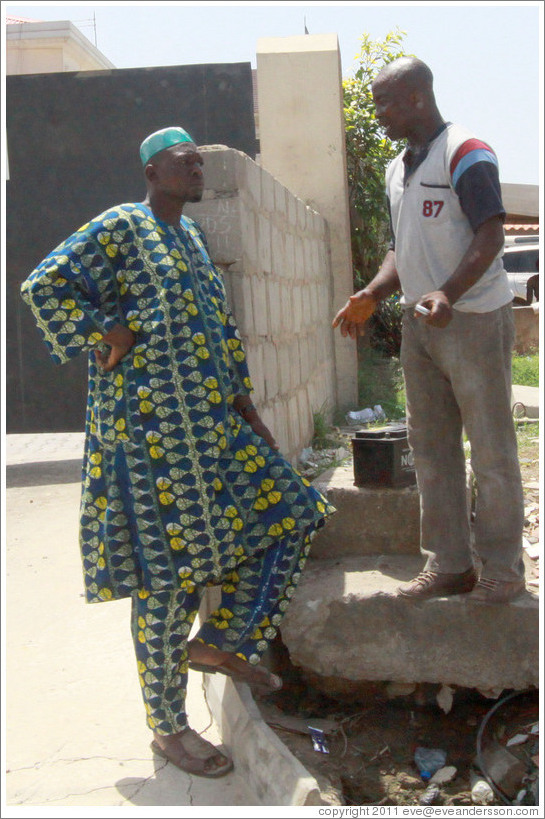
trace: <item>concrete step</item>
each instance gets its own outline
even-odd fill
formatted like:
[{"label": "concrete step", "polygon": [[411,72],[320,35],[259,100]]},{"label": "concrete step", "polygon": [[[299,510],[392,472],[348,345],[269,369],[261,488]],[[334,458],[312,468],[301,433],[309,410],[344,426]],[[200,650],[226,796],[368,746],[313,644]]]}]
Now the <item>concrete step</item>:
[{"label": "concrete step", "polygon": [[312,545],[312,558],[322,558],[385,554],[419,554],[420,525],[419,500],[418,493],[415,485],[399,488],[355,487],[353,462],[331,468],[318,477],[312,484],[336,507],[337,512],[323,529],[317,532]]},{"label": "concrete step", "polygon": [[512,385],[512,392],[511,403],[515,417],[524,417],[530,420],[539,420],[540,389],[537,387],[532,387],[517,385]]},{"label": "concrete step", "polygon": [[397,555],[376,555],[317,560],[310,558],[281,627],[282,638],[289,651],[292,663],[335,687],[342,682],[391,681],[413,683],[437,683],[489,690],[520,689],[539,684],[539,604],[537,596],[528,591],[514,603],[493,606],[471,603],[464,594],[415,602],[394,596],[399,583],[410,579],[422,569],[421,557]]}]

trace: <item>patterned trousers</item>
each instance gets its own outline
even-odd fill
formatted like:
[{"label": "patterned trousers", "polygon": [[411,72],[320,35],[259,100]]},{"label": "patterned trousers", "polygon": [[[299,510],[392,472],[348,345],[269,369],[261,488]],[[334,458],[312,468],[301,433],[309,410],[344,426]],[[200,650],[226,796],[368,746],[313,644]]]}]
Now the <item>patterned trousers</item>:
[{"label": "patterned trousers", "polygon": [[[277,632],[278,626],[289,604],[309,552],[312,532],[294,532],[264,550],[242,559],[236,569],[225,576],[221,585],[221,599],[219,607],[211,613],[194,638],[221,651],[232,652],[252,664],[256,664]],[[158,734],[167,735],[179,732],[187,726],[185,707],[188,667],[187,641],[205,589],[186,579],[180,590],[155,592],[141,590],[132,594],[131,628],[135,649],[139,676],[147,717],[147,725]]]}]

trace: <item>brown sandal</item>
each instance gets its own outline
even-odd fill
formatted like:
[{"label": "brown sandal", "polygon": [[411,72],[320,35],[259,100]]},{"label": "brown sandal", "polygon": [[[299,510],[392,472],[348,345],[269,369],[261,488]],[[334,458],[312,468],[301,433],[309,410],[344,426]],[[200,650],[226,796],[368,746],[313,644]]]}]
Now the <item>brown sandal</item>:
[{"label": "brown sandal", "polygon": [[[186,773],[207,778],[219,778],[230,772],[233,768],[233,762],[209,742],[201,737],[196,731],[188,727],[176,734],[167,736],[154,735],[154,739],[151,743],[151,748],[154,753],[167,760]],[[163,748],[160,744],[160,740],[167,740],[167,744],[175,747]],[[215,765],[215,761],[222,763]]]}]

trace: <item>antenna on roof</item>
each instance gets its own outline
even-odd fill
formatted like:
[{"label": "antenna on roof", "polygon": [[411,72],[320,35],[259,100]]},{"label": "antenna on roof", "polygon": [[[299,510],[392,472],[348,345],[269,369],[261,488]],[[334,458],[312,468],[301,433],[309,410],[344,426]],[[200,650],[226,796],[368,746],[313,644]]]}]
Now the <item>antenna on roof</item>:
[{"label": "antenna on roof", "polygon": [[93,11],[93,19],[77,20],[72,20],[72,22],[77,24],[81,27],[82,26],[88,26],[92,25],[94,30],[94,44],[97,48],[97,40],[96,19],[96,15]]}]

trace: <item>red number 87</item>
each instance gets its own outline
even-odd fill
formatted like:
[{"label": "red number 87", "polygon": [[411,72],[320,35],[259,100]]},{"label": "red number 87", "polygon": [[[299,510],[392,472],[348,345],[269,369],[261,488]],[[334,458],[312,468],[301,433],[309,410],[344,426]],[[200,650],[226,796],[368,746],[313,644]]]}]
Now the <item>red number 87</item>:
[{"label": "red number 87", "polygon": [[430,217],[437,218],[441,211],[445,201],[440,200],[436,201],[426,200],[423,203],[423,215],[426,217]]}]

